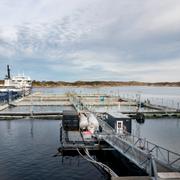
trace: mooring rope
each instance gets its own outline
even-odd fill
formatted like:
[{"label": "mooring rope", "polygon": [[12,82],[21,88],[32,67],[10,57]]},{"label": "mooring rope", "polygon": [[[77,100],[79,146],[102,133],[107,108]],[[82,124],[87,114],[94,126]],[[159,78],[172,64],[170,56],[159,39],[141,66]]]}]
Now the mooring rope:
[{"label": "mooring rope", "polygon": [[90,162],[97,164],[107,171],[110,175],[114,177],[118,177],[118,176],[111,168],[104,164],[95,160],[90,156],[89,152],[85,147],[84,153],[85,151],[85,153],[89,158],[89,159],[82,155],[83,154],[79,151],[78,147],[77,150],[81,157],[85,159]]}]

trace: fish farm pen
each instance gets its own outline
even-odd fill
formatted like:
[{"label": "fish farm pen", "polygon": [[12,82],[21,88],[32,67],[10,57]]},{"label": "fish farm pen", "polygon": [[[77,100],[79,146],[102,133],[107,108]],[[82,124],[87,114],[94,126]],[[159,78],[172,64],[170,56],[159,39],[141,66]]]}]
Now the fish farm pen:
[{"label": "fish farm pen", "polygon": [[[0,119],[19,119],[23,118],[42,119],[56,119],[60,121],[59,133],[60,139],[60,143],[56,156],[65,156],[74,154],[80,156],[108,174],[112,180],[125,179],[176,179],[180,178],[180,154],[171,151],[158,145],[158,144],[148,141],[134,134],[132,130],[132,121],[135,121],[139,124],[143,123],[146,119],[154,117],[156,118],[167,117],[180,117],[180,111],[179,107],[171,107],[161,104],[153,104],[147,100],[141,101],[137,98],[125,97],[120,95],[94,94],[79,94],[75,93],[57,94],[51,94],[35,92],[26,96],[22,96],[12,92],[0,94]],[[102,160],[101,155],[103,153],[113,153],[116,157],[116,164],[120,166],[125,163],[128,167],[129,174],[119,174],[113,166],[109,166]],[[95,152],[98,155],[96,159],[92,157]]]}]

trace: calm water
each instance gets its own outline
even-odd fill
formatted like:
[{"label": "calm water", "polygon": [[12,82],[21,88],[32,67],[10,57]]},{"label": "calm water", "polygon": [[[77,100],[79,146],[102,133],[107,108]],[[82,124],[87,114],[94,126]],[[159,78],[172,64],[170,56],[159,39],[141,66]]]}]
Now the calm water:
[{"label": "calm water", "polygon": [[105,93],[109,95],[112,95],[119,96],[127,98],[136,99],[138,94],[140,94],[141,98],[140,97],[141,101],[150,100],[151,103],[154,104],[164,105],[180,109],[180,87],[159,87],[141,86],[125,86],[121,87],[100,87],[94,88],[96,87],[90,88],[76,87],[72,87],[52,88],[34,88],[33,91],[36,92],[56,93],[61,94],[68,92],[75,92],[80,94],[83,93],[89,94],[96,93]]},{"label": "calm water", "polygon": [[71,179],[75,180],[82,179],[92,179],[92,177],[96,177],[93,179],[108,179],[107,174],[106,176],[96,168],[90,163],[79,157],[74,157],[72,158],[68,157],[64,158],[62,164],[62,157],[51,157],[57,152],[56,150],[59,145],[59,121],[33,120],[15,120],[11,121],[0,121],[0,180],[16,180],[25,179],[29,180],[36,179],[43,180],[48,179]]},{"label": "calm water", "polygon": [[[26,180],[50,180],[48,179],[54,180],[58,179],[69,180],[93,180],[91,179],[98,180],[109,179],[109,175],[96,167],[89,162],[83,159],[79,156],[74,156],[70,155],[62,157],[52,157],[57,151],[58,146],[59,148],[59,128],[60,122],[53,120],[29,120],[27,119],[25,120],[0,121],[0,180],[17,180],[21,179]],[[93,155],[97,160],[107,164],[109,166],[115,170],[117,174],[123,176],[130,175],[143,175],[143,172],[136,167],[118,154],[116,151],[99,151]]]},{"label": "calm water", "polygon": [[65,93],[69,91],[74,92],[72,91],[79,93],[105,93],[114,94],[118,94],[118,92],[124,94],[124,93],[128,94],[139,93],[151,95],[158,95],[163,96],[161,95],[168,96],[178,96],[180,99],[180,87],[159,87],[141,86],[121,86],[119,87],[86,87],[88,88],[82,87],[73,87],[49,88],[34,88],[33,91],[36,92],[37,92],[56,93],[61,94]]},{"label": "calm water", "polygon": [[[144,124],[140,125],[141,131],[141,136],[149,140],[150,141],[155,143],[161,146],[178,153],[180,154],[180,119],[170,118],[169,119],[165,118],[162,118],[158,119],[147,119]],[[133,129],[136,130],[136,122],[134,119],[132,126]]]},{"label": "calm water", "polygon": [[[95,166],[78,156],[70,157],[71,156],[61,157],[51,157],[56,153],[59,146],[59,121],[53,120],[25,120],[0,121],[0,180],[39,179],[47,180],[52,179],[74,179],[72,180],[87,179],[108,179],[107,174],[99,170]],[[49,93],[63,93],[69,91],[74,91],[80,93],[86,92],[87,93],[99,93],[103,92],[111,94],[124,94],[124,96],[135,97],[139,91],[144,97],[148,97],[157,102],[162,103],[162,97],[163,99],[163,103],[170,101],[169,105],[173,104],[175,107],[175,102],[179,102],[180,98],[180,88],[142,87],[116,87],[114,88],[46,88],[34,89],[34,91],[41,91]],[[141,136],[170,150],[180,153],[180,119],[163,118],[163,119],[147,119],[144,124],[141,125]],[[126,162],[116,153],[107,153],[103,152],[95,155],[96,158],[107,164],[116,171],[119,175],[134,175],[143,173],[141,172],[130,172],[133,168],[127,169]],[[38,112],[45,111],[61,111],[65,107],[50,106],[52,107],[46,106],[40,107],[36,106],[33,110]],[[20,107],[23,109],[11,108],[10,111],[29,111],[29,107]],[[135,132],[137,126],[136,121],[134,121],[132,126]],[[112,107],[112,109],[118,110],[118,107]],[[120,110],[125,110],[122,106]],[[66,108],[72,108],[67,106],[66,106]]]},{"label": "calm water", "polygon": [[3,110],[2,112],[32,112],[30,111],[37,112],[62,112],[64,110],[71,110],[75,109],[71,106],[20,106],[18,107],[19,106]]}]

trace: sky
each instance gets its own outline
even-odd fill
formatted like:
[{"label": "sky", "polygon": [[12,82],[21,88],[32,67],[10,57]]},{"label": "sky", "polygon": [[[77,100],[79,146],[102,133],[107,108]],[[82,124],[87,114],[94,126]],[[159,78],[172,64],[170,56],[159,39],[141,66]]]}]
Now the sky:
[{"label": "sky", "polygon": [[81,80],[88,81],[100,80],[125,81],[143,81],[147,82],[174,81],[180,81],[180,0],[0,0],[0,79],[3,79],[6,73],[6,64],[10,65],[12,74],[24,73],[29,76],[34,80],[75,81]]}]

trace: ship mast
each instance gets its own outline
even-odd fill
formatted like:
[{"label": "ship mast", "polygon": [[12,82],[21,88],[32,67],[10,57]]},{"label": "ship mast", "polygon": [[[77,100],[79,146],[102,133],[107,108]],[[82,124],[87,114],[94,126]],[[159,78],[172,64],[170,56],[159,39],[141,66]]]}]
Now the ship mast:
[{"label": "ship mast", "polygon": [[8,64],[7,67],[7,78],[10,79],[11,79],[10,74],[10,68]]}]

